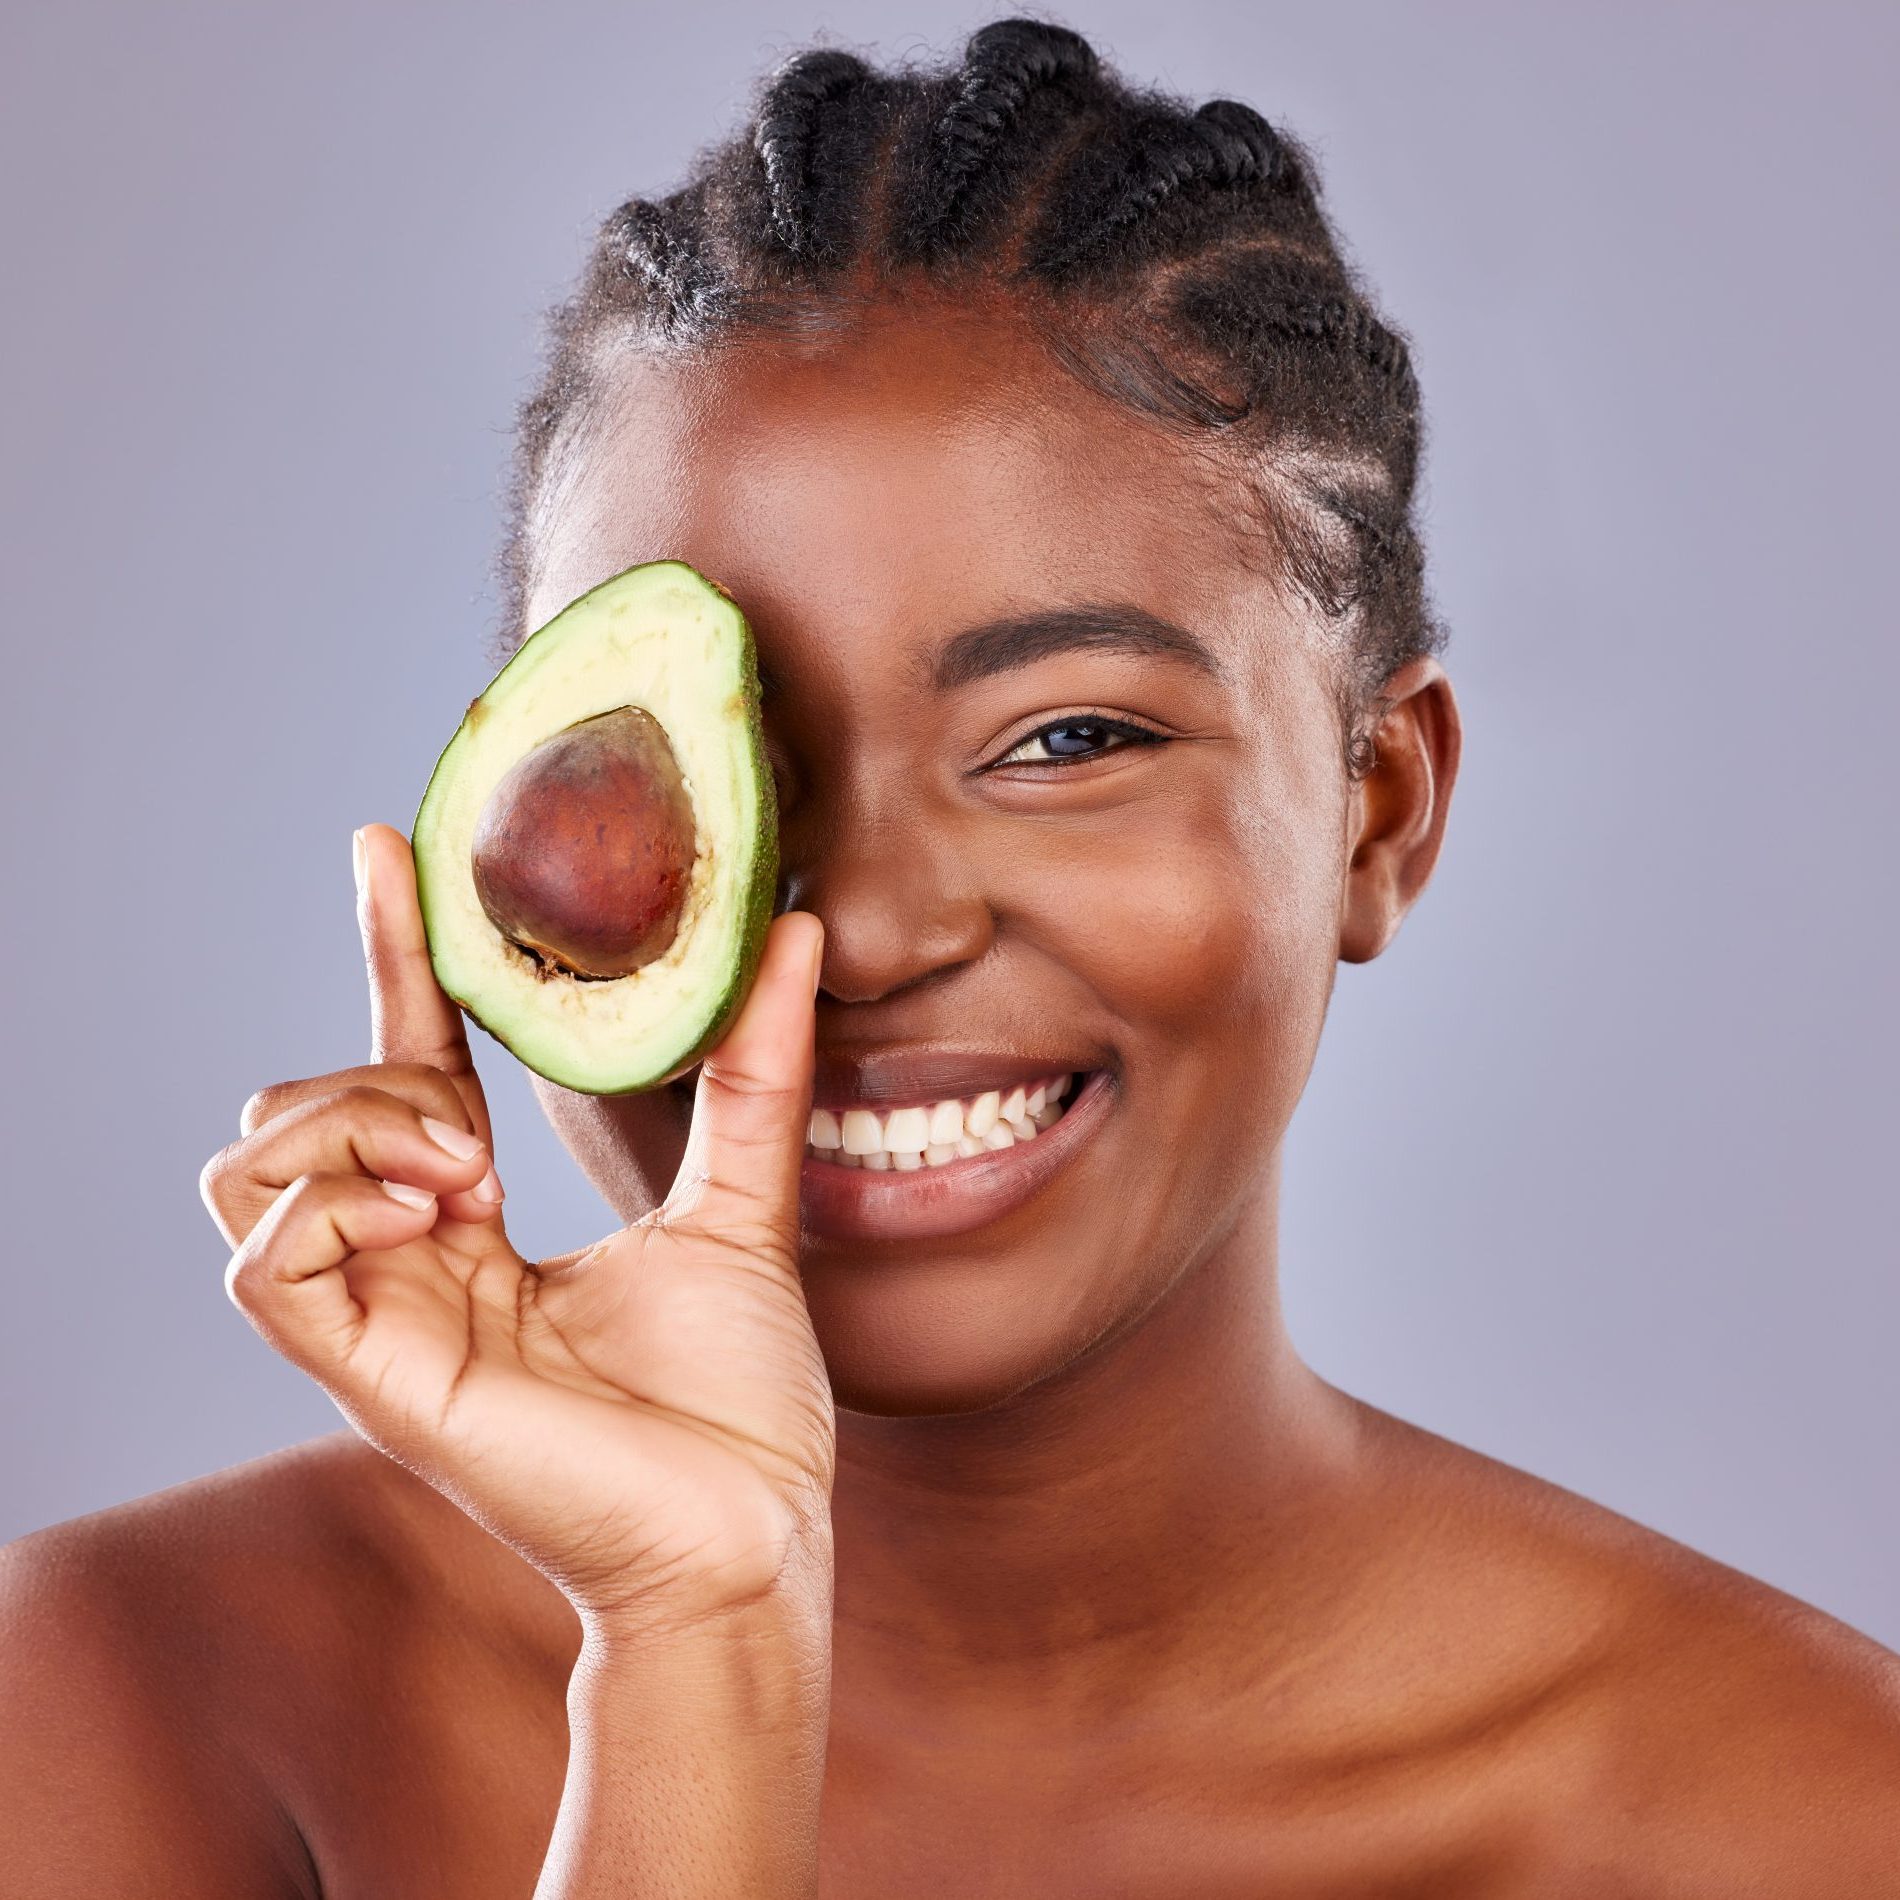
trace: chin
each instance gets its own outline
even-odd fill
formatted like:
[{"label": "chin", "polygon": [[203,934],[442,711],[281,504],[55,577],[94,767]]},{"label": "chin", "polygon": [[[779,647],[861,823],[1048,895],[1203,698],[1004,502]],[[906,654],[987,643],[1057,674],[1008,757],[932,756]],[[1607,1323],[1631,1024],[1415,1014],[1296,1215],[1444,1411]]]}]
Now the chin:
[{"label": "chin", "polygon": [[1062,1266],[1055,1261],[1009,1263],[993,1254],[980,1259],[854,1263],[813,1251],[800,1266],[807,1302],[838,1406],[851,1412],[889,1418],[967,1415],[995,1410],[1069,1365],[1113,1328],[1113,1314],[1099,1309],[1088,1288],[1062,1283]]}]

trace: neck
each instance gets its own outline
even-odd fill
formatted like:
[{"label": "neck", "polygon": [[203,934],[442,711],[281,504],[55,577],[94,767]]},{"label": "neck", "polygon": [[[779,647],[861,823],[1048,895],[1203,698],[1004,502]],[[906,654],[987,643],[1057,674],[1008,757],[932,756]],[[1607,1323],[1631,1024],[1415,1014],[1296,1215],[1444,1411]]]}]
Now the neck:
[{"label": "neck", "polygon": [[836,1635],[839,1684],[902,1686],[903,1695],[955,1701],[998,1691],[1099,1702],[1165,1676],[1172,1658],[1245,1650],[1250,1674],[1272,1666],[1272,1650],[1308,1654],[1322,1623],[1340,1616],[1346,1560],[1335,1532],[1358,1463],[1354,1404],[1299,1361],[1285,1332],[1277,1289],[1277,1166],[1230,1234],[1129,1331],[1003,1405],[979,1414],[906,1420],[841,1414],[833,1511],[837,1556]]}]

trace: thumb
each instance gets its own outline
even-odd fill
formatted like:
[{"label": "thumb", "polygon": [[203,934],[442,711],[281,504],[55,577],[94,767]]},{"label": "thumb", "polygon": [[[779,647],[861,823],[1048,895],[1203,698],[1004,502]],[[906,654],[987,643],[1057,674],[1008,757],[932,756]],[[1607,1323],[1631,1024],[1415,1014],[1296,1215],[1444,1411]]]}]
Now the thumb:
[{"label": "thumb", "polygon": [[772,921],[756,978],[732,1026],[701,1066],[684,1160],[658,1217],[667,1224],[687,1220],[715,1236],[744,1245],[794,1243],[798,1225],[799,1178],[808,1130],[814,1061],[815,998],[823,950],[824,928],[815,914],[793,910]]}]

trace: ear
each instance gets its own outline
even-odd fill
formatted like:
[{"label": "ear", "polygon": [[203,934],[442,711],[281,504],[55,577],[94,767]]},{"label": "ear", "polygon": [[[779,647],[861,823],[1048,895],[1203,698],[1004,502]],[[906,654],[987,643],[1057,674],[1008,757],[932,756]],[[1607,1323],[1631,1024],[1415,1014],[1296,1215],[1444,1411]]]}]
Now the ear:
[{"label": "ear", "polygon": [[1347,820],[1347,866],[1342,888],[1339,957],[1350,964],[1371,961],[1385,949],[1428,880],[1438,856],[1462,748],[1461,720],[1450,683],[1437,659],[1426,656],[1407,663],[1389,677],[1379,697],[1383,712],[1373,732],[1374,763],[1352,789]]}]

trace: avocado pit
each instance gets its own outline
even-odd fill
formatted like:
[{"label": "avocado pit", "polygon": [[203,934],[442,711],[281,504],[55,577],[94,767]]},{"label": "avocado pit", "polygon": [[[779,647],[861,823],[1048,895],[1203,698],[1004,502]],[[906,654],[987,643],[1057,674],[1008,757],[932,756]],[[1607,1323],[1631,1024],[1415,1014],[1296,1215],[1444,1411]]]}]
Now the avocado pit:
[{"label": "avocado pit", "polygon": [[482,908],[498,932],[550,971],[601,982],[629,975],[666,953],[677,933],[695,859],[696,835],[692,802],[665,732],[648,711],[629,705],[579,721],[533,747],[496,783],[477,820],[471,853],[474,887]]}]

